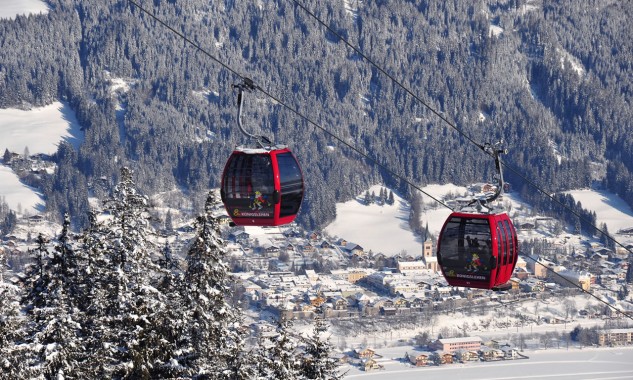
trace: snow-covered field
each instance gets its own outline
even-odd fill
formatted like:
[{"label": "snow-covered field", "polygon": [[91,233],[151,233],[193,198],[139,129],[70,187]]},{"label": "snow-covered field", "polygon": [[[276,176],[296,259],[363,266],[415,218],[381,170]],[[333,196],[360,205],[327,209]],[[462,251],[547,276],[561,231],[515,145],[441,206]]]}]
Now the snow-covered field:
[{"label": "snow-covered field", "polygon": [[576,201],[581,203],[583,208],[596,212],[598,227],[603,223],[606,223],[609,233],[613,234],[622,229],[629,228],[633,228],[633,210],[618,196],[608,191],[584,189],[580,190],[568,191],[567,193],[572,195]]},{"label": "snow-covered field", "polygon": [[[74,113],[66,103],[56,102],[47,106],[26,111],[15,109],[0,109],[0,154],[4,154],[5,149],[22,155],[27,147],[30,155],[41,153],[48,154],[55,153],[60,141],[66,141],[77,147],[81,144],[82,134]],[[33,189],[20,183],[15,173],[5,165],[0,165],[0,194],[4,195],[10,208],[17,211],[19,208],[32,214],[41,211],[44,203],[39,193]]]},{"label": "snow-covered field", "polygon": [[44,1],[38,0],[0,0],[0,19],[13,19],[15,16],[20,15],[34,14],[47,13],[49,9],[48,5]]},{"label": "snow-covered field", "polygon": [[419,379],[497,380],[526,379],[534,380],[547,379],[572,380],[589,379],[607,379],[612,380],[633,378],[633,346],[615,348],[553,349],[522,352],[530,359],[522,360],[510,360],[494,362],[476,362],[461,364],[444,365],[437,367],[415,368],[401,362],[398,358],[402,358],[407,350],[411,354],[416,354],[412,346],[388,349],[382,352],[383,358],[378,360],[380,364],[384,365],[385,369],[372,372],[363,372],[354,367],[346,366],[341,369],[348,370],[345,379],[379,380],[396,378],[400,380]]},{"label": "snow-covered field", "polygon": [[[411,255],[419,255],[422,251],[422,241],[410,230],[408,222],[410,205],[404,200],[394,193],[394,205],[379,205],[375,204],[367,205],[362,203],[364,196],[364,192],[354,200],[336,204],[336,220],[325,228],[325,232],[332,236],[336,236],[361,246],[367,251],[372,250],[376,253],[382,253],[388,256],[393,256],[404,250]],[[369,192],[379,194],[381,186],[377,185],[370,188]]]},{"label": "snow-covered field", "polygon": [[18,178],[12,170],[4,165],[0,165],[0,193],[11,209],[19,213],[28,212],[26,213],[33,214],[42,211],[44,201],[38,191],[20,182]]}]

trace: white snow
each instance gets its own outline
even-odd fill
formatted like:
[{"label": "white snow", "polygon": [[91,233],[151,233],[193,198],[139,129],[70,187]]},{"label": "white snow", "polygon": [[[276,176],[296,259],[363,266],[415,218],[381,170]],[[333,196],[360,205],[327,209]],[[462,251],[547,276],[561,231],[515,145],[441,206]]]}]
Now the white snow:
[{"label": "white snow", "polygon": [[[414,256],[421,252],[421,238],[413,234],[408,223],[411,204],[394,194],[396,201],[393,206],[372,204],[368,206],[363,204],[364,192],[355,199],[344,203],[337,203],[336,208],[337,218],[324,229],[330,235],[338,237],[362,246],[366,251],[371,250],[391,257],[405,250],[409,254]],[[614,234],[623,229],[633,228],[633,211],[620,197],[607,191],[589,190],[575,190],[570,192],[576,201],[582,202],[582,207],[596,212],[598,228],[602,223],[606,223],[610,233]],[[446,219],[452,211],[423,193],[422,198],[424,204],[421,216],[421,226],[428,226],[430,234],[437,237]],[[466,188],[450,184],[440,185],[434,184],[421,188],[428,194],[437,199],[442,200],[446,197],[450,198],[468,193]],[[530,208],[517,198],[515,194],[511,193],[504,196],[503,206],[512,206],[512,215],[516,216],[518,210]],[[378,195],[381,186],[377,185],[368,190]],[[615,236],[621,244],[628,242],[619,235]]]},{"label": "white snow", "polygon": [[0,165],[0,193],[11,209],[20,213],[34,214],[43,211],[43,206],[44,202],[41,193],[34,189],[21,183],[17,175],[9,168],[4,165]]},{"label": "white snow", "polygon": [[14,19],[17,15],[40,14],[44,14],[48,13],[49,9],[48,5],[44,1],[38,0],[0,0],[0,19]]},{"label": "white snow", "polygon": [[569,64],[574,71],[576,71],[577,75],[581,77],[585,74],[585,70],[581,63],[579,59],[575,57],[570,53],[563,49],[557,48],[556,50],[560,55],[560,60],[561,68],[564,69],[566,64]]},{"label": "white snow", "polygon": [[358,16],[358,7],[364,2],[361,0],[343,0],[343,3],[346,13],[352,16],[355,20]]},{"label": "white snow", "polygon": [[[395,205],[382,205],[372,204],[367,206],[362,203],[365,193],[363,192],[354,200],[336,204],[336,220],[325,228],[325,232],[362,246],[366,251],[371,250],[377,253],[382,253],[388,256],[392,256],[404,251],[413,256],[421,254],[421,237],[414,235],[409,226],[410,204],[394,193]],[[437,236],[445,220],[451,211],[423,194],[423,201],[428,209],[422,214],[422,226],[429,225],[429,231]],[[426,193],[438,199],[443,198],[447,193],[461,194],[465,192],[466,188],[448,184],[449,185],[430,185],[422,188]],[[376,185],[368,189],[370,193],[379,194],[381,185]]]},{"label": "white snow", "polygon": [[13,152],[22,154],[27,146],[31,155],[39,153],[52,154],[56,152],[59,142],[64,140],[76,147],[80,146],[82,133],[74,112],[66,103],[55,102],[50,105],[25,111],[17,109],[0,109],[0,149],[2,153],[7,149]]},{"label": "white snow", "polygon": [[[26,146],[30,155],[41,153],[52,154],[56,152],[60,141],[67,141],[77,148],[80,144],[83,137],[74,113],[66,103],[56,102],[47,106],[26,111],[15,109],[0,109],[0,154],[4,153],[5,149],[23,155]],[[20,183],[18,177],[11,169],[4,165],[0,165],[0,194],[3,194],[10,208],[16,211],[20,208],[29,213],[36,213],[41,211],[44,203],[39,192]]]},{"label": "white snow", "polygon": [[615,348],[553,349],[523,352],[530,359],[524,360],[507,360],[495,362],[475,362],[450,364],[439,366],[416,368],[398,361],[407,351],[411,354],[416,354],[415,348],[408,346],[378,352],[385,356],[377,361],[385,366],[384,370],[364,373],[351,366],[344,366],[342,370],[349,370],[344,379],[391,379],[396,378],[400,380],[419,379],[431,380],[436,379],[485,380],[536,379],[630,379],[633,372],[633,346]]},{"label": "white snow", "polygon": [[499,35],[503,33],[504,29],[496,25],[491,24],[489,27],[489,35],[494,37],[498,37]]},{"label": "white snow", "polygon": [[[425,206],[425,210],[422,214],[421,219],[421,225],[424,226],[428,225],[430,233],[436,237],[438,236],[444,222],[452,211],[438,203],[426,195],[422,195]],[[451,184],[447,184],[441,185],[437,184],[434,184],[423,187],[422,189],[426,193],[436,199],[443,200],[448,194],[460,195],[466,193],[467,189],[464,187]]]},{"label": "white snow", "polygon": [[605,222],[611,235],[622,229],[629,228],[633,228],[633,209],[617,195],[607,191],[600,190],[580,189],[566,192],[573,196],[576,201],[581,203],[583,208],[596,212],[597,220],[598,227]]},{"label": "white snow", "polygon": [[[382,253],[388,256],[393,256],[404,250],[409,254],[414,256],[422,254],[422,243],[419,237],[416,237],[410,229],[408,224],[410,204],[394,193],[394,205],[379,205],[375,204],[363,205],[364,192],[354,200],[336,204],[336,220],[325,228],[325,232],[333,236],[337,236],[361,246],[367,251],[371,250],[377,253]],[[370,195],[373,191],[377,196],[382,186],[376,185],[369,189]]]}]

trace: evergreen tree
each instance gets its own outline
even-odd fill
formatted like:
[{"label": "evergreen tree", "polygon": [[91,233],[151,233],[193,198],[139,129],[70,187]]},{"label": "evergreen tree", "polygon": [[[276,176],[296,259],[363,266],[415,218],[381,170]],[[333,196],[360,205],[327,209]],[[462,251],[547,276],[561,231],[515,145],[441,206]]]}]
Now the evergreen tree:
[{"label": "evergreen tree", "polygon": [[389,205],[393,205],[395,202],[394,195],[392,190],[390,190],[389,193],[388,199],[388,203]]},{"label": "evergreen tree", "polygon": [[4,250],[0,250],[0,372],[9,379],[18,378],[22,377],[28,371],[27,364],[24,358],[28,356],[28,346],[16,344],[24,340],[21,333],[24,328],[23,324],[24,320],[21,315],[20,310],[20,288],[14,284],[10,283],[3,273],[6,266],[6,258],[4,254]]},{"label": "evergreen tree", "polygon": [[290,335],[290,330],[292,326],[291,321],[277,321],[276,335],[270,336],[260,337],[258,348],[258,379],[268,379],[291,380],[300,378],[301,370],[301,362],[299,357],[297,340]]},{"label": "evergreen tree", "polygon": [[93,343],[97,343],[97,351],[94,356],[100,377],[146,379],[153,378],[162,372],[163,363],[173,357],[172,345],[167,337],[171,335],[169,323],[173,320],[164,317],[168,311],[164,295],[155,288],[153,276],[161,272],[160,267],[151,260],[152,245],[149,238],[154,232],[149,223],[149,214],[147,198],[138,193],[130,169],[123,167],[121,171],[120,181],[115,188],[112,197],[106,201],[104,211],[111,216],[97,227],[95,242],[102,238],[103,250],[98,259],[106,269],[99,281],[98,287],[93,293],[95,297],[94,301],[101,303],[93,306],[98,321],[93,334]]},{"label": "evergreen tree", "polygon": [[332,357],[332,353],[333,349],[329,339],[322,337],[327,331],[328,325],[321,316],[317,316],[314,321],[314,325],[312,333],[305,341],[305,351],[301,361],[301,371],[303,376],[307,379],[332,380],[337,379],[341,379],[342,375],[338,371],[338,364],[336,359]]},{"label": "evergreen tree", "polygon": [[3,161],[5,165],[10,163],[11,159],[11,154],[7,147],[6,149],[5,147],[5,151],[3,155]]},{"label": "evergreen tree", "polygon": [[33,376],[40,375],[47,379],[63,378],[68,375],[80,373],[77,368],[85,359],[86,352],[84,348],[81,333],[80,316],[76,313],[75,300],[78,290],[76,278],[76,262],[73,249],[70,245],[69,219],[66,214],[60,238],[51,253],[48,248],[48,242],[40,233],[37,239],[36,264],[27,270],[24,281],[27,293],[22,302],[29,324],[24,333],[25,339],[29,344],[30,352],[26,359],[30,367],[28,372]]},{"label": "evergreen tree", "polygon": [[179,361],[181,367],[185,368],[184,375],[189,376],[218,379],[250,379],[253,374],[250,367],[246,365],[244,337],[240,329],[242,324],[240,312],[229,304],[230,289],[227,264],[223,260],[226,253],[225,243],[221,238],[219,219],[212,215],[212,211],[220,202],[212,190],[208,195],[205,205],[205,213],[196,219],[197,234],[187,253],[187,269],[184,274],[183,286],[181,290],[182,306],[183,331],[187,338],[180,349],[184,353]]},{"label": "evergreen tree", "polygon": [[165,231],[169,232],[167,233],[172,233],[173,231],[173,219],[172,215],[171,210],[168,210],[168,211],[165,218]]}]

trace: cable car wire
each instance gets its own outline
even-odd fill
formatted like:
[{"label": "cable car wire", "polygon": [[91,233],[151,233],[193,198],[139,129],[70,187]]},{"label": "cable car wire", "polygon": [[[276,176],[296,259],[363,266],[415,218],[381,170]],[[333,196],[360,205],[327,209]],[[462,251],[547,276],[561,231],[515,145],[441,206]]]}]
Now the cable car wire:
[{"label": "cable car wire", "polygon": [[[490,152],[486,149],[486,145],[478,143],[455,124],[450,121],[440,112],[436,110],[415,93],[364,53],[360,49],[353,45],[343,36],[327,24],[314,13],[297,0],[287,0],[293,3],[339,39],[343,43],[368,62],[376,69],[382,73],[403,90],[466,139],[487,154],[492,156]],[[577,212],[555,198],[551,193],[546,191],[533,181],[527,178],[515,168],[501,160],[501,165],[510,170],[516,175],[548,198],[553,202],[558,204],[611,241],[633,254],[633,251],[628,248],[607,233],[597,227]],[[554,271],[546,265],[547,270],[562,278],[566,281],[577,286],[584,292],[586,292],[582,287],[573,283],[573,282]],[[590,293],[590,295],[611,307],[611,305]],[[633,317],[617,309],[613,308],[625,315],[633,320]],[[529,259],[535,260],[530,257]]]},{"label": "cable car wire", "polygon": [[[289,105],[260,86],[253,84],[253,89],[256,89],[305,121],[360,155],[382,169],[411,186],[436,202],[453,211],[452,207],[435,197],[426,192],[405,177],[394,170],[381,163],[375,158],[364,152],[359,149],[334,133],[328,130],[316,122],[304,115],[295,108]],[[208,57],[239,78],[243,81],[252,81],[251,79],[239,73],[231,67],[221,61],[216,57],[211,54],[198,44],[193,41],[167,24],[158,17],[137,3],[133,0],[129,0],[130,3],[159,23],[180,37],[185,41]]]},{"label": "cable car wire", "polygon": [[[478,143],[455,124],[450,121],[440,112],[436,110],[415,93],[364,53],[360,49],[353,45],[344,37],[297,0],[286,0],[293,3],[339,39],[343,43],[368,62],[376,69],[382,73],[403,90],[458,133],[467,140],[475,145],[485,153],[492,156],[485,148],[485,144]],[[631,250],[597,227],[591,222],[574,210],[570,208],[554,197],[551,192],[546,191],[533,181],[527,178],[515,168],[502,160],[501,164],[541,193],[554,202],[566,209],[575,216],[598,232],[606,238],[626,250],[633,255],[633,250]]]},{"label": "cable car wire", "polygon": [[[360,155],[391,174],[450,210],[454,211],[452,207],[426,192],[406,178],[349,143],[345,141],[340,137],[306,116],[280,99],[261,87],[253,84],[253,88],[258,90],[279,104],[305,121]],[[328,26],[315,15],[309,11],[295,0],[288,0],[292,1],[307,12],[329,30],[336,35],[351,48],[355,50],[373,65],[420,102],[432,112],[467,139],[485,152],[486,152],[485,146],[476,142],[437,111],[424,102],[418,97],[379,66],[354,47],[341,36]],[[131,4],[195,48],[230,72],[244,81],[252,81],[247,77],[241,74],[211,54],[198,44],[179,32],[133,0],[128,0]],[[589,295],[601,302],[613,310],[633,320],[633,316],[623,311],[618,309],[569,280],[554,271],[545,265],[546,269],[559,276]],[[502,162],[503,165],[511,170],[535,187],[544,194],[549,195],[542,190],[533,182],[528,180],[506,164]],[[576,215],[581,217],[559,201],[555,201],[558,203]],[[601,232],[598,228],[594,226],[595,229]],[[551,200],[556,200],[550,196]]]}]

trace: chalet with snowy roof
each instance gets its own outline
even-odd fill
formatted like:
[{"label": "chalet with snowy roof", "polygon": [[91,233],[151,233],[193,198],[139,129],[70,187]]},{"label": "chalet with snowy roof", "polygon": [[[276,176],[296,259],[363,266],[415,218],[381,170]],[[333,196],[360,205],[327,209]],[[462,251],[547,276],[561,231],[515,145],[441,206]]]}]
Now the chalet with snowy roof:
[{"label": "chalet with snowy roof", "polygon": [[364,256],[365,252],[363,247],[355,243],[347,242],[347,243],[344,247],[347,252],[351,255]]},{"label": "chalet with snowy roof", "polygon": [[311,254],[315,252],[316,250],[314,246],[310,243],[309,242],[301,246],[301,251],[305,254]]},{"label": "chalet with snowy roof", "polygon": [[512,360],[520,358],[522,355],[520,354],[518,349],[514,347],[502,347],[501,349],[504,353],[504,359],[508,360]]},{"label": "chalet with snowy roof", "polygon": [[498,348],[494,348],[490,347],[482,346],[480,350],[481,358],[485,361],[493,361],[502,360],[506,357],[504,351]]},{"label": "chalet with snowy roof", "polygon": [[247,232],[243,231],[234,231],[236,232],[231,232],[228,237],[230,241],[237,242],[247,242],[250,237],[250,236]]},{"label": "chalet with snowy roof", "polygon": [[293,243],[287,242],[280,245],[280,249],[281,249],[287,252],[294,252],[295,250],[295,246]]},{"label": "chalet with snowy roof", "polygon": [[290,228],[292,229],[288,229],[283,232],[283,235],[289,238],[295,238],[302,237],[302,234],[300,230],[296,228]]},{"label": "chalet with snowy roof", "polygon": [[354,349],[353,354],[354,352],[354,357],[361,359],[365,359],[372,358],[376,355],[376,351],[374,349],[370,348],[356,348],[358,349]]},{"label": "chalet with snowy roof", "polygon": [[367,360],[362,360],[361,365],[361,367],[364,371],[368,372],[370,371],[384,369],[384,366],[378,363],[376,360],[372,359],[365,359]]},{"label": "chalet with snowy roof", "polygon": [[279,247],[270,243],[266,243],[260,248],[262,249],[262,253],[266,255],[268,257],[278,257],[280,251]]},{"label": "chalet with snowy roof", "polygon": [[333,249],[334,247],[331,243],[325,240],[323,240],[318,246],[323,249]]},{"label": "chalet with snowy roof", "polygon": [[412,355],[407,353],[406,357],[413,366],[420,367],[428,366],[434,364],[434,356],[437,356],[437,354],[432,352],[428,352],[424,351],[425,352],[417,352]]},{"label": "chalet with snowy roof", "polygon": [[454,363],[454,356],[452,352],[438,352],[439,360],[440,364],[450,364]]},{"label": "chalet with snowy roof", "polygon": [[457,350],[454,352],[461,362],[478,361],[480,360],[479,352],[480,352],[481,347],[476,348],[478,349],[471,349],[469,350],[465,349],[461,349]]}]

